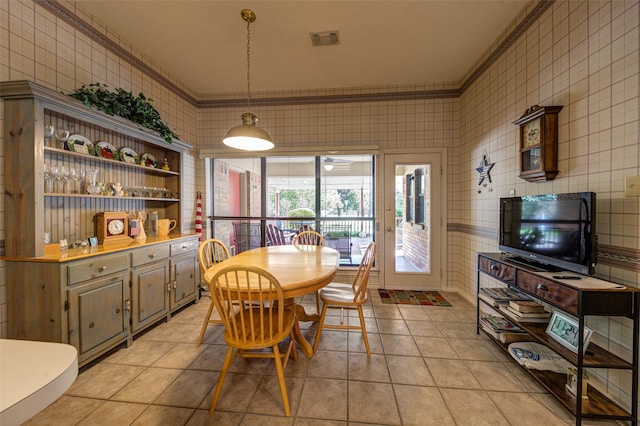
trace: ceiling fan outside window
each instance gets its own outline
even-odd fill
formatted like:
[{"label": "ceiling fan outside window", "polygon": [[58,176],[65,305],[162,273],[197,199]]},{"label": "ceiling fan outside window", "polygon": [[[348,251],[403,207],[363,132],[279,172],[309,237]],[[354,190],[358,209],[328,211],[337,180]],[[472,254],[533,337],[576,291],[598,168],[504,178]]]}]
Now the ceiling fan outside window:
[{"label": "ceiling fan outside window", "polygon": [[349,160],[332,157],[325,157],[322,163],[324,170],[328,172],[334,170],[349,170],[353,161]]}]

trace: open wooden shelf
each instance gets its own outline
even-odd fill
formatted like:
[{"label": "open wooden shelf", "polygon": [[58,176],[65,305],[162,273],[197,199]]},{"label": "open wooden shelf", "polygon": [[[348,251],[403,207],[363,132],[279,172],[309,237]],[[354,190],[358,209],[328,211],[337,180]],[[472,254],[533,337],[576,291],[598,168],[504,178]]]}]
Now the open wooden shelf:
[{"label": "open wooden shelf", "polygon": [[[561,374],[549,371],[538,370],[523,368],[550,393],[554,395],[561,403],[576,416],[576,397],[566,389],[565,385],[567,380],[566,374]],[[621,419],[631,420],[631,414],[596,389],[589,385],[587,393],[588,399],[582,399],[582,415],[599,416],[615,417]],[[488,337],[508,353],[508,348],[509,344],[502,343],[486,333]]]},{"label": "open wooden shelf", "polygon": [[145,166],[111,159],[74,152],[52,147],[44,147],[44,151],[57,154],[72,158],[95,161],[102,163],[111,167],[116,167],[131,168],[143,171],[146,173],[161,175],[169,175],[180,176],[179,172],[169,170],[169,171],[158,168]]}]

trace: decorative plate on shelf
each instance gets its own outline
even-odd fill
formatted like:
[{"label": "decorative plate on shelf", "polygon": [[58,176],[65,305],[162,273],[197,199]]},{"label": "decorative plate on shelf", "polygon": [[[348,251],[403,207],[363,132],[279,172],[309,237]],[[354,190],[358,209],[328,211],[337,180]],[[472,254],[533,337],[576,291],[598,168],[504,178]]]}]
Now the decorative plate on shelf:
[{"label": "decorative plate on shelf", "polygon": [[143,153],[140,160],[141,165],[143,165],[147,167],[154,167],[154,168],[158,165],[156,158],[152,155],[147,153]]},{"label": "decorative plate on shelf", "polygon": [[103,141],[101,142],[97,142],[95,146],[96,156],[104,158],[111,159],[119,160],[119,153],[117,149],[112,145],[107,142]]},{"label": "decorative plate on shelf", "polygon": [[126,163],[133,164],[137,164],[139,163],[139,159],[138,155],[133,149],[124,147],[126,148],[121,148],[119,152],[120,156],[120,160]]},{"label": "decorative plate on shelf", "polygon": [[91,156],[95,155],[95,150],[94,146],[91,141],[87,138],[81,135],[73,134],[68,139],[66,143],[70,151],[78,153],[86,154]]}]

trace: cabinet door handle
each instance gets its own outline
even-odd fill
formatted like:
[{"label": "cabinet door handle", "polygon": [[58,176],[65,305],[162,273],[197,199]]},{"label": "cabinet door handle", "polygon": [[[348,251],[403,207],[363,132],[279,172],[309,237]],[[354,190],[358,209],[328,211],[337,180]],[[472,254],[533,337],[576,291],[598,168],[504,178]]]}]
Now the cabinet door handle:
[{"label": "cabinet door handle", "polygon": [[173,281],[173,288],[176,289],[177,289],[177,281]]},{"label": "cabinet door handle", "polygon": [[87,326],[90,328],[94,328],[95,325],[94,322],[92,322]]},{"label": "cabinet door handle", "polygon": [[490,267],[490,270],[495,271],[497,271],[499,269],[497,265],[496,264],[492,264]]},{"label": "cabinet door handle", "polygon": [[167,285],[167,292],[169,292],[170,294],[171,290],[171,282],[168,282]]},{"label": "cabinet door handle", "polygon": [[106,265],[101,267],[97,270],[101,273],[106,271],[107,270],[107,266]]},{"label": "cabinet door handle", "polygon": [[540,282],[537,286],[537,289],[545,291],[548,291],[549,290],[547,286],[545,284],[541,283]]},{"label": "cabinet door handle", "polygon": [[157,256],[156,255],[155,253],[152,254],[151,255],[150,253],[149,258],[153,259]]}]

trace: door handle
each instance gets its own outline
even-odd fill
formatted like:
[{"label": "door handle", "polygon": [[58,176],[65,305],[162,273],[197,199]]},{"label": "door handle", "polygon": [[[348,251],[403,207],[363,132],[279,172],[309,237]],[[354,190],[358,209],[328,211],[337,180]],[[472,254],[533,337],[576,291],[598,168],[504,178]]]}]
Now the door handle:
[{"label": "door handle", "polygon": [[386,229],[387,232],[393,232],[392,228],[389,226],[387,226]]}]

